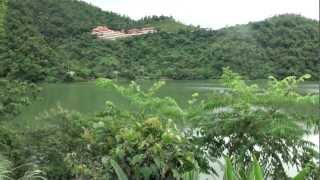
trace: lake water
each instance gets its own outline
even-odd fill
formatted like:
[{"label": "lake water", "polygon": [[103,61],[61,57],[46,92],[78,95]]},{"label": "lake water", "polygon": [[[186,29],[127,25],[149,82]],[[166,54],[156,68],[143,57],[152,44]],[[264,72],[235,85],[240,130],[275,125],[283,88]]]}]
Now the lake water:
[{"label": "lake water", "polygon": [[[30,125],[34,124],[34,117],[47,110],[57,107],[58,104],[66,109],[73,110],[88,114],[98,112],[104,109],[104,105],[106,101],[112,101],[121,107],[128,107],[128,102],[113,90],[100,88],[96,86],[94,82],[89,82],[87,83],[55,84],[42,84],[43,90],[40,95],[41,99],[34,102],[28,107],[23,110],[23,112],[19,118],[19,123],[24,122]],[[188,80],[176,81],[166,81],[166,85],[161,88],[159,92],[159,96],[169,96],[175,98],[181,106],[185,105],[193,93],[198,92],[203,95],[208,93],[213,90],[222,90],[225,88],[216,80],[200,80],[192,81]],[[314,93],[318,92],[319,84],[311,82],[303,84],[300,89],[306,92]],[[155,82],[149,81],[142,81],[138,84],[143,84],[143,88],[149,87]],[[260,81],[254,82],[262,85],[266,82]],[[128,82],[121,82],[121,84],[128,84]],[[312,112],[318,108],[312,108]]]},{"label": "lake water", "polygon": [[[90,82],[86,83],[57,84],[42,84],[43,89],[40,95],[41,99],[34,102],[28,107],[24,109],[20,117],[18,118],[20,122],[26,122],[30,125],[34,124],[27,122],[34,121],[35,116],[49,109],[57,107],[58,104],[66,109],[73,110],[88,114],[98,112],[104,109],[104,105],[106,101],[111,101],[120,106],[121,107],[127,107],[128,103],[125,98],[121,97],[118,93],[113,90],[101,88],[97,87],[94,82]],[[166,85],[161,88],[158,94],[160,96],[167,96],[174,97],[181,106],[187,103],[193,93],[198,92],[201,94],[205,94],[209,92],[209,90],[223,88],[217,81],[211,80],[207,80],[205,81],[166,81]],[[142,81],[138,84],[142,84],[142,88],[148,88],[155,82],[149,81]],[[120,84],[128,84],[128,82],[120,82]]]},{"label": "lake water", "polygon": [[[52,108],[56,108],[58,104],[64,108],[81,112],[87,114],[99,112],[104,109],[104,105],[106,101],[111,101],[120,106],[125,108],[128,107],[128,103],[125,98],[122,97],[113,90],[101,88],[97,87],[94,82],[90,82],[86,83],[58,84],[43,84],[43,90],[40,95],[41,99],[36,101],[31,105],[24,109],[16,124],[24,127],[28,126],[32,127],[36,125],[41,127],[45,122],[35,122],[35,117],[40,114]],[[161,88],[158,95],[161,96],[167,96],[174,97],[181,106],[185,105],[193,93],[197,92],[203,95],[208,93],[213,90],[221,90],[225,89],[217,80],[189,81],[171,81],[166,81],[166,85]],[[308,82],[300,86],[300,91],[311,93],[319,93],[319,84],[312,82]],[[305,137],[319,146],[319,139],[317,135]],[[151,81],[142,81],[138,84],[143,84],[142,88],[150,87],[153,82]],[[317,113],[319,107],[307,107],[310,113]],[[296,172],[293,168],[288,168],[289,174],[294,175]],[[260,81],[254,82],[263,86],[266,82]],[[129,84],[126,82],[121,82],[121,84]]]}]

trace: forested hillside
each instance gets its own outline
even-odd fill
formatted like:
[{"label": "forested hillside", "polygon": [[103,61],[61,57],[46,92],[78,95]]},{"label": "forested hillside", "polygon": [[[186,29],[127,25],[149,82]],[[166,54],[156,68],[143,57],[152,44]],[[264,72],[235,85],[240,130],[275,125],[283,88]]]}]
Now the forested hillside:
[{"label": "forested hillside", "polygon": [[189,31],[195,30],[198,28],[190,25],[188,26],[180,22],[176,21],[173,17],[161,16],[151,16],[149,17],[145,17],[141,19],[138,21],[137,22],[140,26],[144,26],[149,27],[147,26],[153,27],[161,31],[172,32],[177,32],[185,30],[191,30]]},{"label": "forested hillside", "polygon": [[[317,22],[298,15],[287,14],[274,17],[262,21],[211,31],[184,25],[169,17],[150,17],[135,21],[129,18],[111,12],[107,12],[83,2],[75,0],[10,0],[7,5],[6,17],[4,22],[6,33],[6,51],[2,51],[0,65],[0,77],[17,78],[35,82],[42,81],[62,81],[85,80],[100,77],[133,79],[138,78],[204,79],[209,78],[218,78],[221,74],[222,68],[228,66],[235,71],[250,78],[265,78],[270,75],[281,77],[292,75],[300,75],[308,73],[317,78],[317,71],[319,67],[317,51]],[[105,25],[113,29],[125,29],[137,27],[154,26],[160,31],[157,33],[115,41],[100,41],[90,34],[91,29],[99,25]]]}]

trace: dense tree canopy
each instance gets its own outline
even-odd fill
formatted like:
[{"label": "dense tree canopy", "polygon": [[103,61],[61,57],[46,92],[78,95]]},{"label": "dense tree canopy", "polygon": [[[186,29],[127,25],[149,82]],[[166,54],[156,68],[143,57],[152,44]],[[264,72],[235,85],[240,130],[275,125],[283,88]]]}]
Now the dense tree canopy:
[{"label": "dense tree canopy", "polygon": [[[1,53],[0,76],[16,78],[32,81],[61,81],[84,80],[99,77],[115,78],[119,77],[128,79],[143,78],[199,79],[218,78],[222,72],[222,68],[228,66],[233,70],[253,79],[260,78],[265,78],[269,75],[280,77],[291,75],[311,74],[314,79],[318,77],[317,69],[319,69],[317,50],[317,22],[298,15],[289,14],[277,16],[258,22],[254,22],[244,25],[238,25],[217,30],[210,30],[186,26],[169,17],[159,16],[147,17],[137,21],[111,12],[107,12],[81,1],[71,0],[10,0],[8,6],[4,26],[7,35],[6,39],[7,43],[6,50]],[[153,26],[158,29],[158,33],[151,34],[114,41],[100,41],[90,34],[91,29],[99,25],[105,25],[115,30]],[[70,76],[70,71],[75,72],[75,76]]]}]

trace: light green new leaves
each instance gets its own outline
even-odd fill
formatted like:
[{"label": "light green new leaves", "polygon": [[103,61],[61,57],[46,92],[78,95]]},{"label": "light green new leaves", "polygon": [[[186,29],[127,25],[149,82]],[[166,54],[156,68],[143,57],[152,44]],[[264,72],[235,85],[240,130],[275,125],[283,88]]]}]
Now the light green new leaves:
[{"label": "light green new leaves", "polygon": [[162,98],[155,96],[155,94],[165,83],[164,81],[160,81],[153,84],[148,90],[144,91],[142,89],[136,82],[132,81],[128,87],[122,86],[113,82],[113,81],[109,79],[104,79],[102,78],[97,81],[97,86],[107,88],[112,88],[114,89],[123,96],[127,98],[136,108],[139,108],[140,113],[144,115],[151,116],[157,116],[166,119],[180,119],[184,116],[184,112],[182,109],[174,99],[170,97],[166,97]]},{"label": "light green new leaves", "polygon": [[224,180],[237,180],[236,176],[232,163],[230,159],[226,157],[225,159],[226,165],[224,175]]},{"label": "light green new leaves", "polygon": [[254,162],[253,160],[252,168],[250,173],[249,178],[248,180],[261,180],[265,179],[263,177],[263,172],[258,162],[254,156]]}]

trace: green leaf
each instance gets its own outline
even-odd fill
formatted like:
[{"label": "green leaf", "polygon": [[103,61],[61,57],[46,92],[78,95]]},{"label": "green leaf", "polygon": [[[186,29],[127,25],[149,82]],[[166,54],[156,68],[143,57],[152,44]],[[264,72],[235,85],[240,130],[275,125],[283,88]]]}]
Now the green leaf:
[{"label": "green leaf", "polygon": [[234,171],[230,158],[226,157],[225,158],[226,165],[225,166],[224,180],[236,180],[236,176],[234,172]]},{"label": "green leaf", "polygon": [[113,168],[115,171],[117,175],[119,180],[128,180],[128,177],[127,176],[122,169],[118,164],[117,162],[112,159],[110,159],[110,163]]},{"label": "green leaf", "polygon": [[309,169],[310,171],[309,167],[307,167],[305,168],[296,175],[293,179],[294,180],[305,180],[308,174],[309,174]]},{"label": "green leaf", "polygon": [[157,168],[161,169],[163,163],[160,159],[159,157],[156,157],[153,159],[157,167]]},{"label": "green leaf", "polygon": [[145,156],[144,154],[137,154],[139,155],[135,155],[132,159],[130,163],[133,165],[138,164],[142,162]]},{"label": "green leaf", "polygon": [[258,162],[254,156],[253,166],[253,170],[252,168],[254,176],[254,180],[264,180],[263,173],[261,168]]},{"label": "green leaf", "polygon": [[139,169],[141,170],[140,171],[144,178],[145,179],[150,179],[150,177],[153,173],[153,169],[148,167],[143,167]]}]

